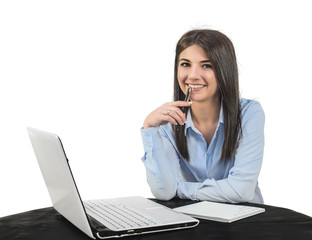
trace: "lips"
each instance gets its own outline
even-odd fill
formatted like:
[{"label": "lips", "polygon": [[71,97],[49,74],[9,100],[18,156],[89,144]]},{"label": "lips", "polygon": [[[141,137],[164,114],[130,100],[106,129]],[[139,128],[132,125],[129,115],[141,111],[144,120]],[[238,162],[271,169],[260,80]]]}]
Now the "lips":
[{"label": "lips", "polygon": [[207,85],[195,84],[186,84],[193,89],[197,89],[205,87]]}]

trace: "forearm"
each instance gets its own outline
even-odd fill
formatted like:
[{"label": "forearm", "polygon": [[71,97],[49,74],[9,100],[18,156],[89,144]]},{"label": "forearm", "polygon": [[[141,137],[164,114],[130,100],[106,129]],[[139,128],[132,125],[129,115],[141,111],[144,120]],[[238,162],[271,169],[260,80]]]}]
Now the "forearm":
[{"label": "forearm", "polygon": [[203,183],[193,182],[182,182],[178,184],[178,190],[177,190],[179,198],[198,200],[203,200],[221,202],[239,203],[240,202],[249,202],[254,199],[255,189],[257,183],[250,182],[246,182],[238,184],[234,182],[227,178],[227,179],[218,180],[210,179],[205,180]]},{"label": "forearm", "polygon": [[169,200],[176,196],[177,186],[177,182],[172,171],[170,161],[168,160],[166,148],[162,138],[157,128],[146,130],[141,130],[144,147],[145,153],[144,157],[142,159],[146,169],[147,180],[153,194],[157,199],[165,200]]}]

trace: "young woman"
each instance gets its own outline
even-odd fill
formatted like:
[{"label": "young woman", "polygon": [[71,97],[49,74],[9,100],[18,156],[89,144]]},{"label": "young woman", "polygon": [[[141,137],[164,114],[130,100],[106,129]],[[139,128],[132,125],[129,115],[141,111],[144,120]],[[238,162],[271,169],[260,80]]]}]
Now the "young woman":
[{"label": "young woman", "polygon": [[[177,44],[176,51],[174,77],[174,101],[162,105],[147,116],[141,130],[145,153],[142,160],[146,168],[147,178],[152,192],[157,199],[168,200],[174,197],[197,200],[204,200],[235,203],[242,202],[264,203],[258,184],[258,179],[263,159],[264,137],[264,113],[259,103],[253,100],[240,99],[239,94],[238,71],[234,47],[228,37],[218,31],[212,30],[192,30],[183,35]],[[191,102],[184,101],[187,89],[191,88]],[[188,109],[185,114],[181,110],[182,106]]]}]

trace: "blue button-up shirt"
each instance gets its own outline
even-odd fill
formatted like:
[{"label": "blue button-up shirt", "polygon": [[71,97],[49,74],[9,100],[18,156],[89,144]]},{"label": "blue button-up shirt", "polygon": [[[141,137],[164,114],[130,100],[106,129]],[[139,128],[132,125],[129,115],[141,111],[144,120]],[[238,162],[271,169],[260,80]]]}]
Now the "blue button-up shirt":
[{"label": "blue button-up shirt", "polygon": [[145,153],[142,160],[146,168],[147,178],[149,184],[152,192],[157,199],[168,200],[177,195],[181,198],[197,200],[202,200],[237,203],[238,202],[246,202],[263,203],[263,199],[258,184],[258,178],[263,160],[264,138],[264,113],[258,101],[241,99],[242,121],[242,130],[243,136],[239,143],[239,146],[234,157],[226,164],[220,162],[224,137],[223,107],[221,106],[218,125],[209,146],[202,135],[196,128],[193,123],[191,115],[191,111],[188,111],[185,133],[187,141],[190,160],[186,161],[179,153],[177,149],[171,123],[162,126],[145,129],[141,129],[142,136]]}]

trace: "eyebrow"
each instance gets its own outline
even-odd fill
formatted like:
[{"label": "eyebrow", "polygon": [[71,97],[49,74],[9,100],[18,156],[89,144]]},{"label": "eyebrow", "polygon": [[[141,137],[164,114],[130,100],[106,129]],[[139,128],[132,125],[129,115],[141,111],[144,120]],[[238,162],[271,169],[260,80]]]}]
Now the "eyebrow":
[{"label": "eyebrow", "polygon": [[[179,61],[179,62],[181,61],[192,62],[190,60],[183,58],[182,57]],[[199,63],[203,63],[212,62],[210,60],[204,60]]]}]

